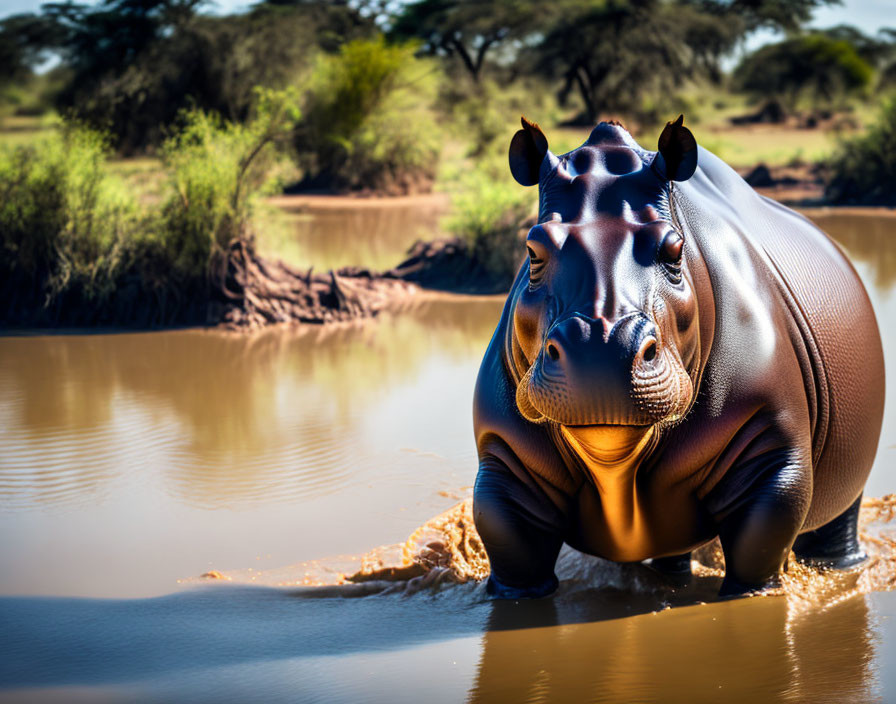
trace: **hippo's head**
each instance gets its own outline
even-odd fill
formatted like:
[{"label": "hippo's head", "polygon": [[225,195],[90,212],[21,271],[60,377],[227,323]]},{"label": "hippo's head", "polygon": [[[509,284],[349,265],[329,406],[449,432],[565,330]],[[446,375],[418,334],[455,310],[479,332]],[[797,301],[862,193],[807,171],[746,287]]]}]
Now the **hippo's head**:
[{"label": "hippo's head", "polygon": [[517,404],[523,416],[534,422],[553,421],[574,435],[592,435],[595,428],[640,438],[649,430],[673,424],[687,412],[693,401],[700,350],[696,298],[689,263],[693,247],[676,223],[670,208],[671,181],[684,181],[696,170],[697,152],[695,140],[680,119],[663,130],[657,154],[642,149],[620,124],[600,123],[583,146],[559,157],[551,153],[541,129],[524,119],[509,148],[512,175],[523,185],[539,185],[539,223],[527,234],[528,259],[521,274],[513,317],[513,358],[521,376],[517,391]]}]

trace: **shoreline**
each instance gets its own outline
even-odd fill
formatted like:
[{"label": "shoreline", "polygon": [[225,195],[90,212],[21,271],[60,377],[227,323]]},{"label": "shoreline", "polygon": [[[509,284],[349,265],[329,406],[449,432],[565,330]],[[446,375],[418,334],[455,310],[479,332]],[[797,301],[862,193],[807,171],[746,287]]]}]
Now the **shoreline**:
[{"label": "shoreline", "polygon": [[430,192],[432,193],[390,196],[355,194],[335,194],[313,193],[283,194],[269,197],[264,200],[267,204],[291,212],[311,209],[318,210],[361,210],[375,208],[390,208],[428,206],[446,209],[450,206],[450,196],[443,192]]},{"label": "shoreline", "polygon": [[[41,309],[11,311],[0,326],[0,336],[133,333],[183,329],[204,329],[246,333],[268,328],[331,325],[373,318],[388,310],[399,311],[420,296],[436,294],[457,300],[507,294],[508,282],[492,275],[476,260],[465,241],[455,238],[419,241],[407,251],[404,260],[389,270],[379,272],[355,265],[325,272],[300,271],[275,258],[261,255],[248,240],[234,241],[226,255],[226,272],[221,280],[210,283],[204,300],[193,298],[184,304],[191,308],[157,323],[146,322],[157,318],[149,309],[155,301],[125,301],[130,310],[144,308],[133,325],[110,322],[104,314],[76,304],[57,318],[59,325],[53,324],[51,312]],[[393,207],[448,207],[448,196],[442,193],[392,197],[370,197],[335,195],[290,195],[271,198],[267,202],[288,211],[308,209],[330,211]],[[896,219],[896,209],[884,206],[844,206],[809,203],[788,205],[808,217],[815,215]],[[756,187],[760,194],[782,198],[779,190],[790,186]],[[96,320],[96,324],[79,324],[79,320]],[[128,298],[123,291],[120,300]]]}]

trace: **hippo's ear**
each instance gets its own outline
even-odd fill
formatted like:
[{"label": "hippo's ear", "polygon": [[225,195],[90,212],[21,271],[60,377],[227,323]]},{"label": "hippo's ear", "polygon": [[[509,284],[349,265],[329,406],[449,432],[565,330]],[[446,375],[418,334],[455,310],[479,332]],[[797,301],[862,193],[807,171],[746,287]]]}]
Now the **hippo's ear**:
[{"label": "hippo's ear", "polygon": [[689,129],[683,126],[683,114],[674,122],[668,122],[658,140],[658,152],[653,162],[653,168],[663,180],[685,181],[690,178],[695,172],[697,165],[697,143]]},{"label": "hippo's ear", "polygon": [[521,117],[522,129],[516,132],[511,142],[509,150],[509,159],[510,169],[514,177],[521,185],[530,186],[538,183],[541,164],[548,150],[548,142],[542,131],[536,123],[528,121],[525,117]]}]

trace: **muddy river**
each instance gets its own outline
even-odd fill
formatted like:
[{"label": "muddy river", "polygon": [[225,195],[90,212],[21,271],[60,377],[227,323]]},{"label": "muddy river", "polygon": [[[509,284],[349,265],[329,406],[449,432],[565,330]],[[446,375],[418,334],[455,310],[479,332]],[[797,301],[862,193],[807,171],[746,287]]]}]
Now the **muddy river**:
[{"label": "muddy river", "polygon": [[[468,496],[477,470],[471,416],[473,379],[503,303],[501,299],[421,295],[411,308],[366,323],[329,329],[271,330],[253,337],[198,330],[135,334],[8,335],[0,343],[0,701],[323,701],[541,702],[742,701],[833,702],[896,701],[896,592],[878,590],[886,580],[807,581],[790,595],[712,603],[718,579],[709,575],[684,588],[658,587],[645,572],[564,554],[558,571],[565,584],[554,599],[517,604],[488,602],[479,583],[353,598],[318,598],[305,584],[342,569],[376,546],[401,543],[420,525]],[[873,299],[887,350],[896,342],[896,217],[815,211],[809,214],[848,249]],[[890,385],[882,439],[865,497],[896,492],[896,384]],[[313,242],[316,233],[402,230],[373,208],[361,221],[328,213],[326,224],[299,231],[300,246],[331,254],[322,267],[338,265],[339,249]],[[408,236],[359,252],[354,262],[380,268],[398,261]],[[887,355],[889,379],[896,379],[893,356]]]}]

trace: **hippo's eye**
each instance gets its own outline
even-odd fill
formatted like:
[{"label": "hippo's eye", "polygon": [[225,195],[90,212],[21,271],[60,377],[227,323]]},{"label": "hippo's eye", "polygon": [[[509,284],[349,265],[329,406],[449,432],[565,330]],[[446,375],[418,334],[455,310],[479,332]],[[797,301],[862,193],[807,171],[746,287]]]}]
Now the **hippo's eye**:
[{"label": "hippo's eye", "polygon": [[529,244],[527,249],[529,260],[529,268],[530,288],[534,288],[540,283],[546,264],[546,255],[542,252],[540,247]]},{"label": "hippo's eye", "polygon": [[661,243],[658,254],[658,259],[663,266],[670,278],[675,282],[679,281],[681,276],[681,266],[684,240],[678,232],[672,231],[667,234]]}]

